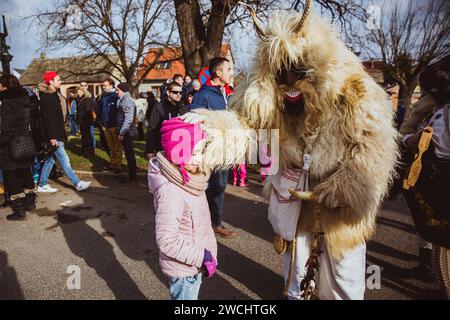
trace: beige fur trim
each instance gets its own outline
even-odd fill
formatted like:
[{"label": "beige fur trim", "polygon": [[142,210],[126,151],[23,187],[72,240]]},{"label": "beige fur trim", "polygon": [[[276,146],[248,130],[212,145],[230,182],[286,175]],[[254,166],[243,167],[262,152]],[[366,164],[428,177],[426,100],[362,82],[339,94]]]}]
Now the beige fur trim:
[{"label": "beige fur trim", "polygon": [[48,85],[45,83],[39,83],[38,85],[38,89],[40,92],[49,93],[54,93],[57,91],[54,88],[49,85]]},{"label": "beige fur trim", "polygon": [[193,112],[208,116],[201,128],[206,132],[207,140],[202,165],[202,171],[207,172],[216,169],[223,169],[230,168],[235,165],[244,162],[247,150],[251,136],[248,131],[248,127],[239,121],[237,115],[228,111],[212,111],[205,109],[197,109]]}]

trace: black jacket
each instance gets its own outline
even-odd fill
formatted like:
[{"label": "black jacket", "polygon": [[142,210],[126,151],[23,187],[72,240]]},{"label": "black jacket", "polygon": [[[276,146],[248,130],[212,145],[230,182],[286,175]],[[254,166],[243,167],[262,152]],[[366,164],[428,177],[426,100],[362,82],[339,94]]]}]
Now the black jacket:
[{"label": "black jacket", "polygon": [[146,117],[147,122],[150,122],[151,113],[154,107],[158,102],[156,99],[156,98],[152,92],[149,92],[149,94],[147,98],[148,106],[146,113],[145,119]]},{"label": "black jacket", "polygon": [[9,144],[14,135],[22,136],[30,134],[31,126],[30,110],[34,107],[28,96],[26,90],[21,87],[16,87],[4,91],[0,93],[0,169],[7,170],[12,170],[29,167],[33,163],[33,159],[19,161],[11,159]]},{"label": "black jacket", "polygon": [[64,117],[62,108],[60,100],[58,94],[49,86],[44,84],[40,84],[39,86],[40,94],[39,92],[40,100],[40,109],[42,120],[46,135],[48,141],[52,139],[55,139],[59,141],[66,141],[66,135],[64,123]]},{"label": "black jacket", "polygon": [[94,108],[95,103],[93,99],[90,97],[84,97],[82,99],[78,100],[77,101],[77,123],[82,127],[87,127],[91,125],[94,123],[92,115]]},{"label": "black jacket", "polygon": [[152,110],[149,122],[149,127],[148,127],[146,143],[145,153],[155,153],[162,150],[161,139],[161,133],[162,121],[167,120],[180,116],[189,111],[187,107],[183,105],[181,101],[175,106],[166,99],[165,99],[160,102],[156,104]]}]

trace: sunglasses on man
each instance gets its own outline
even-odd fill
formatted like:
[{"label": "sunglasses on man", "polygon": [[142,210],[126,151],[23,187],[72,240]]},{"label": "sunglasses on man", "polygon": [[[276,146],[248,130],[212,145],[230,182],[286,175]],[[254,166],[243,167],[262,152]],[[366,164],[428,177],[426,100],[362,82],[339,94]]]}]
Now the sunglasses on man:
[{"label": "sunglasses on man", "polygon": [[169,91],[172,93],[178,95],[178,94],[181,95],[182,93],[182,91]]}]

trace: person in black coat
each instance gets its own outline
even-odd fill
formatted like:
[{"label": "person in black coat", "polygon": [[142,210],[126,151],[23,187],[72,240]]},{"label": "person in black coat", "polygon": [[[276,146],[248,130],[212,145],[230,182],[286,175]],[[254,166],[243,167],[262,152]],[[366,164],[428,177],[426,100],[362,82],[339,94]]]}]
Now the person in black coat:
[{"label": "person in black coat", "polygon": [[181,102],[182,90],[182,86],[175,82],[173,82],[168,84],[166,94],[166,96],[162,98],[161,102],[157,103],[152,110],[149,121],[147,135],[145,151],[146,154],[149,159],[155,156],[157,152],[162,150],[161,139],[161,129],[163,121],[180,116],[188,111],[188,107],[184,105],[182,100]]},{"label": "person in black coat", "polygon": [[101,103],[101,101],[103,96],[104,95],[100,94],[94,99],[93,98],[94,103],[93,107],[94,107],[95,118],[94,123],[94,128],[98,128],[97,129],[99,133],[100,140],[100,144],[99,148],[103,149],[110,157],[110,151],[106,142],[106,139],[101,122],[101,118],[100,117],[102,108]]},{"label": "person in black coat", "polygon": [[12,158],[11,151],[12,146],[11,142],[14,136],[26,136],[31,134],[31,118],[30,113],[33,105],[28,96],[27,92],[20,84],[18,79],[14,75],[5,74],[0,79],[0,168],[3,172],[5,188],[11,200],[10,205],[14,212],[6,217],[9,220],[26,220],[26,211],[34,210],[36,201],[35,186],[31,171],[31,166],[34,161],[34,156],[27,159],[16,160]]},{"label": "person in black coat", "polygon": [[77,87],[76,94],[78,99],[77,118],[77,122],[80,127],[81,137],[82,152],[84,156],[91,156],[95,155],[94,144],[90,131],[90,127],[93,125],[94,121],[93,117],[94,113],[94,103],[89,92],[83,87]]},{"label": "person in black coat", "polygon": [[182,99],[184,102],[188,98],[188,94],[195,89],[194,88],[192,81],[192,78],[188,75],[186,74],[184,78],[184,80],[182,90],[183,91],[182,95]]},{"label": "person in black coat", "polygon": [[150,122],[151,113],[154,107],[158,102],[158,101],[152,91],[148,91],[147,94],[147,99],[148,105],[145,117],[145,125],[148,129],[149,120]]}]

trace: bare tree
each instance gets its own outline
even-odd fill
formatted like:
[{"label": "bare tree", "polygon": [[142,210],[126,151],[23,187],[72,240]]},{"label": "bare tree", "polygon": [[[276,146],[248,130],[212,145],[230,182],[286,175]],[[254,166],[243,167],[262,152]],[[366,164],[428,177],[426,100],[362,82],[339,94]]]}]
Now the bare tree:
[{"label": "bare tree", "polygon": [[406,109],[406,117],[409,114],[411,99],[418,82],[418,77],[427,65],[443,57],[450,52],[450,3],[445,0],[437,0],[425,1],[421,0],[411,1],[384,1],[380,6],[382,9],[378,27],[371,29],[368,34],[361,38],[359,42],[362,49],[366,51],[370,56],[382,60],[386,67],[386,73],[399,84],[399,101]]},{"label": "bare tree", "polygon": [[[246,8],[238,4],[239,0],[174,0],[177,21],[182,48],[184,60],[187,72],[193,76],[197,75],[201,68],[208,64],[209,60],[213,57],[219,55],[224,35],[229,28],[236,24],[243,25],[252,21]],[[357,16],[356,13],[360,6],[356,6],[353,0],[317,0],[318,4],[321,9],[331,14],[333,18],[343,24],[349,25],[349,20],[350,15]],[[273,9],[296,10],[301,10],[305,0],[246,0],[242,1],[253,7],[257,15],[264,20],[267,16],[268,12]]]},{"label": "bare tree", "polygon": [[[165,62],[162,58],[163,48],[173,45],[176,26],[174,19],[170,16],[170,10],[173,6],[170,0],[67,0],[56,0],[52,10],[44,10],[33,17],[47,30],[44,34],[45,48],[57,48],[68,46],[77,48],[79,53],[93,57],[100,57],[107,61],[106,68],[95,72],[111,73],[109,66],[115,67],[126,80],[135,90],[148,74],[158,63]],[[143,58],[151,47],[157,47],[161,48],[152,63],[143,65]],[[111,58],[113,55],[118,56],[120,62]],[[140,78],[135,79],[138,69]],[[180,57],[173,57],[172,60]]]}]

